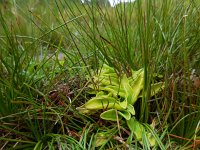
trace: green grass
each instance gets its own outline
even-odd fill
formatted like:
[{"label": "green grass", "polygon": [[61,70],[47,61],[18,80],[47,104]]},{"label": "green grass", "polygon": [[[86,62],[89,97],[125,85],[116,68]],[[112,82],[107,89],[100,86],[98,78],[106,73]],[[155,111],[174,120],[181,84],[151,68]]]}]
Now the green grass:
[{"label": "green grass", "polygon": [[[0,80],[0,145],[1,149],[95,149],[96,142],[104,143],[96,149],[196,149],[200,144],[200,76],[200,2],[196,0],[169,0],[165,1],[147,0],[124,4],[119,4],[115,8],[96,5],[88,5],[66,0],[36,1],[29,0],[25,1],[21,0],[15,1],[0,2],[0,5]],[[130,78],[132,69],[137,70],[144,67],[144,86],[142,97],[134,105],[136,112],[135,118],[144,126],[145,131],[142,135],[142,144],[131,131],[124,120],[115,122],[102,120],[99,116],[101,112],[88,115],[81,113],[76,109],[95,96],[88,92],[88,84],[94,73],[98,73],[104,62],[114,68],[120,78],[124,73]],[[154,97],[150,97],[151,85],[157,80],[165,81],[165,89]],[[155,146],[151,147],[147,137],[145,133],[150,133],[157,141]],[[154,73],[162,75],[160,79],[155,79]]]}]

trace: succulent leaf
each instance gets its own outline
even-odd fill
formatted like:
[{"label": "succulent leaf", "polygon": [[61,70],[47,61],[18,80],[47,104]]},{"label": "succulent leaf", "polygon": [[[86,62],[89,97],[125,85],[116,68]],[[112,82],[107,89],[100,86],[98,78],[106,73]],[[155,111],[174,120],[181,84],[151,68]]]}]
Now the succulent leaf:
[{"label": "succulent leaf", "polygon": [[122,118],[121,114],[120,116],[119,114],[117,118],[117,115],[118,113],[116,109],[110,109],[108,110],[103,112],[100,116],[102,119],[112,121],[117,121],[117,119],[121,120]]}]

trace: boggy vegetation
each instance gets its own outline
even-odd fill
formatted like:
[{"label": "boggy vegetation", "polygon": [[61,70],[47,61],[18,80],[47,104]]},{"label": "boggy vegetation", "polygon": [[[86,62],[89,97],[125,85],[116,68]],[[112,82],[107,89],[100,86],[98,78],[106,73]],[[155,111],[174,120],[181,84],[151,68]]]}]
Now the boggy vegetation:
[{"label": "boggy vegetation", "polygon": [[120,3],[114,7],[107,4],[92,2],[83,3],[79,1],[61,0],[38,1],[28,0],[11,1],[0,1],[0,92],[0,145],[1,149],[137,149],[197,149],[200,145],[200,64],[200,0],[146,0],[127,3]]}]

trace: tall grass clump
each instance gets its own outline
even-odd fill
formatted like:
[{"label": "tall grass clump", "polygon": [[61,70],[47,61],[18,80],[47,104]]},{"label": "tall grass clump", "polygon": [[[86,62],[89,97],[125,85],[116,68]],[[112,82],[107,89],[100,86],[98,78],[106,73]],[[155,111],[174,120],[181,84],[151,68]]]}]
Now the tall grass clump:
[{"label": "tall grass clump", "polygon": [[[86,125],[85,121],[88,119],[83,116],[78,116],[74,108],[74,102],[84,89],[85,83],[81,75],[84,71],[78,56],[73,50],[68,37],[60,34],[65,30],[62,27],[76,19],[76,18],[70,20],[66,23],[62,23],[62,21],[57,14],[56,7],[52,7],[47,1],[42,2],[41,1],[9,1],[1,4],[0,21],[0,47],[1,51],[0,58],[0,67],[1,71],[0,78],[0,126],[1,140],[0,145],[1,149],[45,149],[57,148],[64,149],[84,149],[82,145],[86,141],[80,142],[75,138],[76,132]],[[68,122],[66,127],[66,122],[67,118],[71,118]],[[71,133],[72,129],[75,131],[73,137]],[[74,117],[69,117],[72,113]]]},{"label": "tall grass clump", "polygon": [[[81,51],[80,55],[84,55],[86,50],[91,56],[89,63],[93,69],[104,62],[115,68],[119,76],[124,72],[129,76],[131,73],[130,69],[135,69],[144,68],[144,87],[142,99],[137,105],[138,113],[137,118],[144,122],[151,122],[155,120],[160,133],[167,127],[172,130],[168,130],[169,140],[171,138],[180,144],[186,145],[192,147],[196,147],[195,143],[198,142],[199,132],[199,76],[199,36],[199,1],[157,1],[151,0],[139,1],[139,0],[132,3],[121,3],[113,7],[103,7],[97,3],[92,5],[83,4],[83,9],[75,4],[72,6],[68,5],[70,11],[68,13],[69,17],[74,17],[81,14],[85,14],[82,18],[75,21],[74,24],[77,28],[78,35],[70,35],[74,38],[78,38],[83,45],[76,48]],[[163,79],[166,87],[164,92],[159,96],[154,99],[150,99],[150,87],[155,72],[163,75]],[[67,1],[64,2],[63,5],[67,5]]]},{"label": "tall grass clump", "polygon": [[[126,149],[197,149],[200,144],[200,76],[200,0],[136,0],[132,2],[120,3],[112,7],[107,3],[96,0],[84,2],[77,0],[46,0],[42,1],[24,0],[0,2],[0,72],[0,126],[1,140],[0,145],[1,149]],[[135,97],[134,103],[129,101],[128,108],[124,106],[124,100]],[[94,106],[90,109],[85,109],[93,102]],[[112,100],[117,99],[117,103]]]}]

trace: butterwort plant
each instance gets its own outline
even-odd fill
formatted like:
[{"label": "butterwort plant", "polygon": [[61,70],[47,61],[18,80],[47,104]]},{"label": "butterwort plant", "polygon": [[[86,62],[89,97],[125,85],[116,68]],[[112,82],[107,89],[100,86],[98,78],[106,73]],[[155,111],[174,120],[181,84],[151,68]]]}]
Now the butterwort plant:
[{"label": "butterwort plant", "polygon": [[[96,74],[94,72],[89,85],[90,90],[89,94],[95,94],[95,96],[88,101],[83,105],[77,108],[81,112],[86,114],[90,114],[94,113],[99,110],[103,110],[104,111],[100,114],[100,118],[110,121],[116,121],[124,119],[127,121],[127,125],[134,134],[137,140],[141,140],[142,136],[142,133],[145,129],[143,125],[139,122],[134,117],[136,113],[134,107],[135,102],[142,97],[142,92],[144,84],[144,69],[136,70],[138,71],[131,70],[131,76],[127,76],[124,72],[119,76],[115,69],[105,64],[104,63]],[[159,92],[164,88],[164,82],[154,82],[151,86],[151,96],[153,96]],[[151,139],[149,134],[147,132],[147,136],[151,145],[151,146],[155,145],[155,140]],[[154,76],[160,76],[155,74]]]}]

